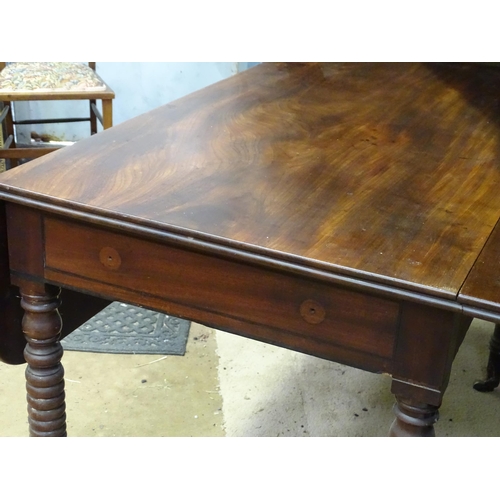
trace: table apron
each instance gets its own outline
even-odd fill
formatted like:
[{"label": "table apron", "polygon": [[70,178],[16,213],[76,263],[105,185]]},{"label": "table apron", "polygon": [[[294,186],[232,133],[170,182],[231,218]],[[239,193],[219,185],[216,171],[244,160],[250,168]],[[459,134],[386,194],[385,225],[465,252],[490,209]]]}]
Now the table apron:
[{"label": "table apron", "polygon": [[45,215],[43,223],[44,245],[44,279],[60,285],[116,298],[222,328],[276,344],[354,365],[369,363],[373,371],[389,371],[397,329],[399,309],[398,302],[361,293],[302,277],[155,242]]}]

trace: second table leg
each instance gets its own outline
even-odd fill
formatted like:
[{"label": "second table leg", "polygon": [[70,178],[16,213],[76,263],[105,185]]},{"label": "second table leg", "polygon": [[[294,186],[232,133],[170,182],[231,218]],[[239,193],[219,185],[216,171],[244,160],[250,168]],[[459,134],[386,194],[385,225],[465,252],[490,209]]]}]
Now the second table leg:
[{"label": "second table leg", "polygon": [[438,407],[432,405],[422,404],[418,405],[410,401],[406,401],[401,398],[397,398],[397,402],[394,407],[396,417],[390,429],[390,436],[395,437],[435,437],[434,423],[436,423],[439,417]]}]

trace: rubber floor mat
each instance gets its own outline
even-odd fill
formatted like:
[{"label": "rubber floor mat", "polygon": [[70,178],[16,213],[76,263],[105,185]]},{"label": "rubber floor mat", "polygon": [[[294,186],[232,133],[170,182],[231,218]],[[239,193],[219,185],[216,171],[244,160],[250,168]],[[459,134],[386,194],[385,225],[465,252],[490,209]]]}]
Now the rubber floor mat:
[{"label": "rubber floor mat", "polygon": [[61,343],[65,350],[104,353],[131,354],[148,354],[185,355],[186,346],[191,322],[139,307],[117,302],[113,302],[86,323],[63,339]]}]

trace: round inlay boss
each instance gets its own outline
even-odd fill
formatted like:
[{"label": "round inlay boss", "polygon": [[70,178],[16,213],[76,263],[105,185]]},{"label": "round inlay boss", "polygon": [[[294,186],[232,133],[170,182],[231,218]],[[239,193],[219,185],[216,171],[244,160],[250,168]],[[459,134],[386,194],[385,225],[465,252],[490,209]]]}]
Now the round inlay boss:
[{"label": "round inlay boss", "polygon": [[317,324],[321,323],[324,319],[326,314],[325,310],[323,306],[317,302],[309,299],[303,302],[300,307],[300,313],[303,319],[307,322],[311,324]]},{"label": "round inlay boss", "polygon": [[121,265],[121,258],[117,250],[111,247],[105,247],[101,249],[99,254],[100,262],[107,268],[111,270],[117,270]]}]

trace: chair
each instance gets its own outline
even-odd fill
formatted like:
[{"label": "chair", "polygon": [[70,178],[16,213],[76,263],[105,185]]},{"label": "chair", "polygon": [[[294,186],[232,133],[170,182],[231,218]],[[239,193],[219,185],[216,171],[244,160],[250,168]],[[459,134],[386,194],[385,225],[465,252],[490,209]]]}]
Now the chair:
[{"label": "chair", "polygon": [[[42,140],[35,146],[24,147],[16,142],[15,126],[20,125],[79,122],[90,121],[90,134],[97,134],[97,119],[104,129],[110,128],[112,124],[112,104],[115,94],[101,78],[95,73],[95,63],[62,63],[58,62],[40,63],[32,63],[18,62],[8,64],[0,62],[0,103],[3,103],[3,110],[0,106],[0,128],[3,124],[6,132],[3,142],[3,148],[0,144],[0,159],[9,159],[11,168],[17,166],[19,159],[32,159],[54,151],[59,148]],[[19,101],[48,101],[62,100],[89,100],[90,117],[70,118],[16,120],[12,103]],[[96,105],[97,100],[102,100],[102,116]],[[32,136],[39,138],[37,134],[32,131]]]}]

